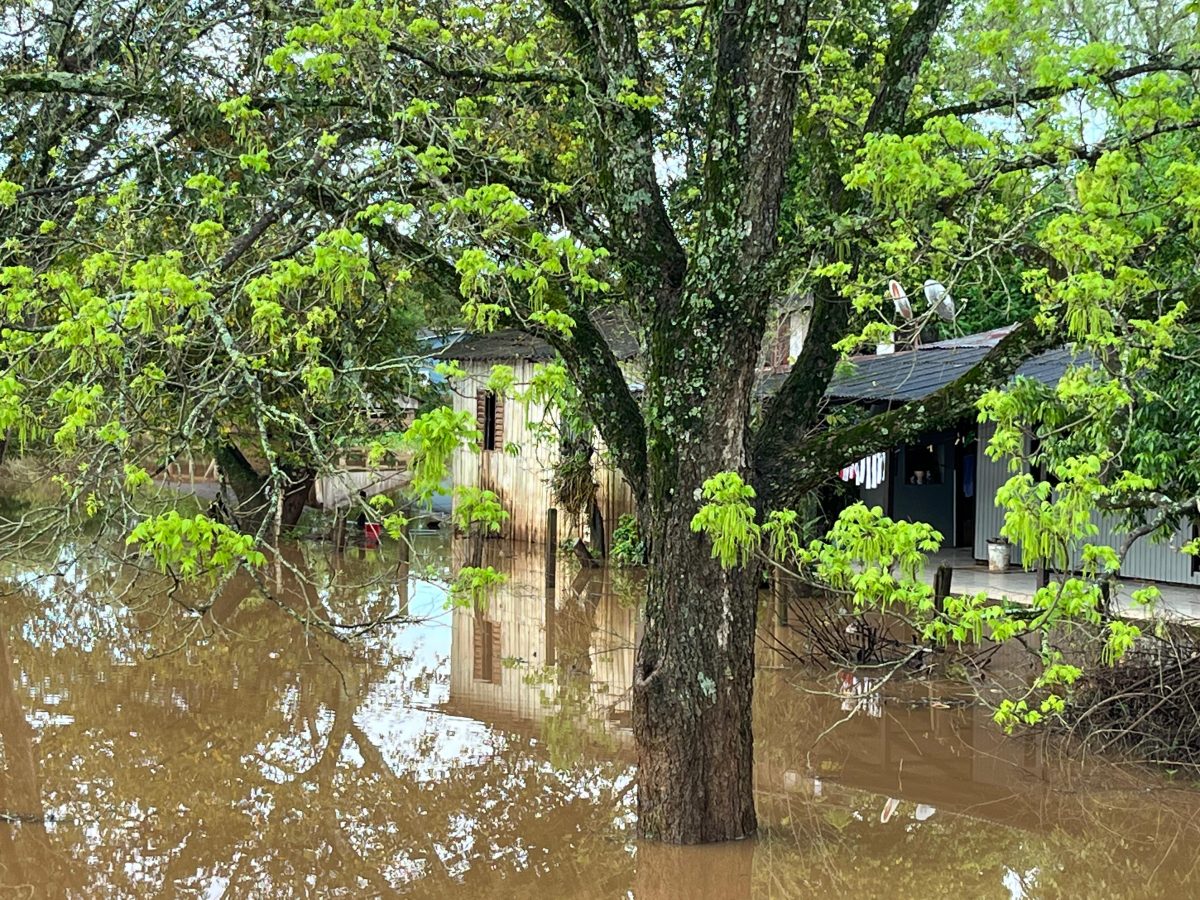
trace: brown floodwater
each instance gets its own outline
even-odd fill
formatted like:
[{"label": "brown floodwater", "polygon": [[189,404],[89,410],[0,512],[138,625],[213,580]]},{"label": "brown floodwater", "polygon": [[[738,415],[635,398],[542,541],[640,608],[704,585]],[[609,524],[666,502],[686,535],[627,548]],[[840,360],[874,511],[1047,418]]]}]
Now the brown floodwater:
[{"label": "brown floodwater", "polygon": [[[509,577],[482,614],[444,608],[453,555],[442,536],[424,534],[407,564],[394,545],[333,555],[324,543],[298,543],[267,574],[268,600],[244,577],[215,588],[172,591],[166,580],[112,560],[102,544],[57,547],[0,569],[0,891],[28,896],[730,898],[769,897],[1130,897],[1199,895],[1200,792],[1167,777],[1073,756],[1051,743],[1000,736],[984,710],[951,706],[935,687],[907,688],[902,696],[861,702],[837,694],[843,679],[763,665],[756,700],[758,839],[731,845],[680,849],[638,844],[634,837],[633,751],[628,696],[637,626],[638,577],[612,569],[579,573],[565,560],[548,589],[541,549],[489,543],[489,556]],[[207,616],[189,609],[216,601]]]}]

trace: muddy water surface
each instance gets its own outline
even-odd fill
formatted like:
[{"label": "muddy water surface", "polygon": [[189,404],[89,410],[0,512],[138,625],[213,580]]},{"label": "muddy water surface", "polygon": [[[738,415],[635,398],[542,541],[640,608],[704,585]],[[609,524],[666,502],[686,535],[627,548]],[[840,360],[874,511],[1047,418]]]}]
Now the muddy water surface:
[{"label": "muddy water surface", "polygon": [[[99,547],[57,547],[0,571],[0,890],[34,896],[336,896],[666,898],[810,897],[1128,897],[1200,895],[1200,795],[1187,785],[1094,762],[1078,764],[1050,745],[1001,737],[982,711],[945,706],[939,691],[908,693],[905,702],[859,702],[839,696],[837,674],[815,679],[785,668],[763,668],[757,689],[758,793],[762,837],[732,846],[674,849],[635,844],[628,691],[637,626],[637,578],[610,570],[579,574],[564,563],[548,590],[540,548],[488,546],[509,580],[483,614],[443,608],[453,553],[437,535],[416,538],[418,551],[406,565],[394,546],[333,556],[322,544],[297,545],[267,577],[284,609],[240,579],[216,591],[175,591],[159,578],[116,565]],[[216,598],[207,617],[186,611]],[[337,639],[314,621],[337,621]],[[397,616],[406,622],[360,629]]]}]

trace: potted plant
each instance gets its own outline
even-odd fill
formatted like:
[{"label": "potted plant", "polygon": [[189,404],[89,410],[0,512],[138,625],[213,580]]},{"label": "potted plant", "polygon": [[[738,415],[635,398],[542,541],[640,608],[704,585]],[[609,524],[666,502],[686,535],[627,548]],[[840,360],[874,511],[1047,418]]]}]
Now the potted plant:
[{"label": "potted plant", "polygon": [[988,568],[990,572],[1004,572],[1008,570],[1011,560],[1011,544],[1005,537],[995,537],[987,540],[988,560]]}]

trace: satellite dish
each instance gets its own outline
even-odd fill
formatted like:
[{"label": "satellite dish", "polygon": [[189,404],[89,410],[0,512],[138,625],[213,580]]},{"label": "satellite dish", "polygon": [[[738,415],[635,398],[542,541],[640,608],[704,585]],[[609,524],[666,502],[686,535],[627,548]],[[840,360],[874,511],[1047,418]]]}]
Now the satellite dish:
[{"label": "satellite dish", "polygon": [[937,281],[931,279],[924,282],[924,293],[929,306],[942,318],[948,321],[954,321],[956,317],[956,311],[953,301],[944,285]]},{"label": "satellite dish", "polygon": [[889,283],[889,291],[890,295],[893,300],[896,312],[906,320],[911,320],[913,317],[912,307],[905,291],[898,281],[893,279]]}]

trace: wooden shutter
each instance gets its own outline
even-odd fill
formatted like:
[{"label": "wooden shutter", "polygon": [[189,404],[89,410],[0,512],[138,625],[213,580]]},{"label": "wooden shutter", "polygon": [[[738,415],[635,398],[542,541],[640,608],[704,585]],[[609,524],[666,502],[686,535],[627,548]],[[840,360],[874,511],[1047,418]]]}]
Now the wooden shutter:
[{"label": "wooden shutter", "polygon": [[491,640],[491,663],[490,682],[497,684],[501,683],[502,667],[501,642],[501,628],[499,623],[489,623],[490,636]]},{"label": "wooden shutter", "polygon": [[481,389],[476,392],[476,408],[477,426],[482,436],[486,433],[486,414],[487,392]]},{"label": "wooden shutter", "polygon": [[496,450],[502,450],[504,445],[505,403],[505,399],[502,395],[496,394],[494,404],[494,415],[495,419],[494,424],[494,445]]},{"label": "wooden shutter", "polygon": [[478,680],[485,680],[484,670],[485,622],[481,617],[476,617],[474,621],[473,636],[473,679]]},{"label": "wooden shutter", "polygon": [[499,623],[486,620],[478,614],[474,619],[473,646],[473,676],[474,680],[500,684],[502,676],[501,631]]}]

